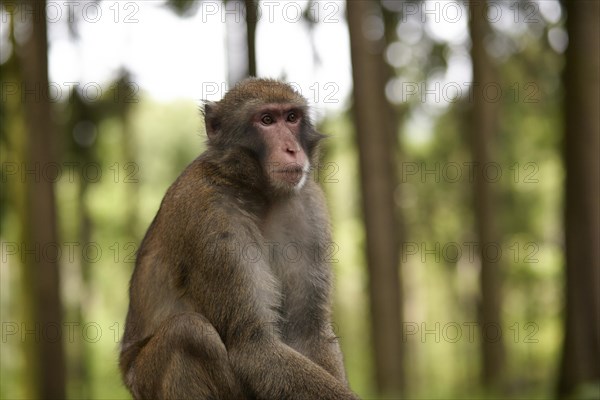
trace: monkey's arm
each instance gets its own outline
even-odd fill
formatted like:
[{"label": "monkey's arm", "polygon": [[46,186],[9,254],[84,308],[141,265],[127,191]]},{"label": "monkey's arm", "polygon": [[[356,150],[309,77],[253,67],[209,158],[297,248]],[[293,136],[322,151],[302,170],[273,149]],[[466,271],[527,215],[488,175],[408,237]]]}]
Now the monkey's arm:
[{"label": "monkey's arm", "polygon": [[325,206],[326,202],[324,193],[319,186],[312,182],[307,185],[306,192],[310,194],[304,200],[314,212],[314,226],[319,227],[313,234],[317,239],[315,244],[319,249],[319,257],[313,258],[309,268],[315,272],[311,275],[322,275],[327,283],[321,290],[325,295],[316,311],[323,323],[319,329],[307,338],[306,354],[319,365],[348,386],[340,345],[334,327],[331,323],[332,282],[332,271],[330,263],[333,262],[332,245],[333,243],[329,226],[329,216]]},{"label": "monkey's arm", "polygon": [[348,384],[341,351],[338,339],[333,331],[332,327],[328,324],[320,333],[307,341],[308,356],[328,372],[347,386]]},{"label": "monkey's arm", "polygon": [[250,342],[239,342],[228,350],[234,371],[246,384],[252,388],[259,398],[296,399],[300,400],[305,399],[358,399],[341,381],[335,378],[318,365],[273,337],[266,337]]},{"label": "monkey's arm", "polygon": [[250,223],[224,227],[220,218],[221,227],[225,229],[214,235],[220,241],[201,249],[193,258],[201,263],[200,267],[192,269],[189,284],[198,288],[189,290],[200,310],[215,326],[227,349],[231,365],[237,376],[261,398],[310,399],[358,399],[340,380],[335,378],[323,368],[283,343],[275,327],[278,320],[276,309],[280,300],[280,294],[265,257],[249,256],[248,249],[259,244],[258,233],[249,228]]}]

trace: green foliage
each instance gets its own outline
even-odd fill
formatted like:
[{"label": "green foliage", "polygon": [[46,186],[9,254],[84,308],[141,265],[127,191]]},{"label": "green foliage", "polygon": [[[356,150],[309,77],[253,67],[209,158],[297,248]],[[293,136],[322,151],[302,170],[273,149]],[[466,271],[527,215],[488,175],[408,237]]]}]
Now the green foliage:
[{"label": "green foliage", "polygon": [[[404,244],[399,248],[403,282],[404,330],[401,338],[406,350],[406,367],[409,398],[548,398],[553,391],[562,337],[562,199],[563,171],[560,156],[562,118],[560,110],[562,55],[554,53],[543,40],[532,40],[525,33],[518,52],[496,62],[503,94],[499,104],[498,132],[492,154],[502,171],[496,189],[503,280],[503,335],[508,353],[505,391],[486,394],[479,385],[481,336],[476,326],[479,299],[478,260],[471,256],[469,244],[474,240],[473,196],[468,164],[471,159],[468,141],[467,100],[462,100],[436,113],[421,104],[403,104],[401,110],[408,122],[418,114],[432,125],[408,136],[406,122],[400,128],[397,203],[402,218]],[[70,398],[128,398],[117,369],[118,347],[128,302],[127,291],[135,252],[169,185],[204,148],[204,133],[197,103],[182,101],[164,104],[143,96],[126,111],[108,101],[95,108],[81,102],[58,106],[63,119],[64,160],[97,165],[102,175],[96,180],[91,169],[79,168],[75,181],[60,179],[56,187],[61,242],[77,244],[74,258],[62,261],[63,298],[67,323],[77,323],[73,338],[65,337],[70,376],[80,376],[83,381],[69,380]],[[375,393],[365,259],[357,157],[350,118],[346,113],[328,117],[320,129],[331,136],[325,143],[325,157],[313,175],[324,186],[329,202],[335,242],[339,248],[333,264],[336,277],[335,321],[352,387],[364,398],[373,398]],[[448,47],[424,35],[421,44],[411,47],[412,60],[396,71],[398,78],[421,83],[447,66]],[[1,398],[23,398],[27,384],[23,358],[17,347],[2,346],[0,362]],[[1,299],[3,320],[21,320],[11,287],[19,287],[18,260],[11,258],[2,265]],[[18,241],[19,226],[14,206],[3,189],[1,195],[2,241]],[[8,139],[22,134],[24,122],[14,116],[0,126],[0,156],[13,157]],[[74,140],[76,123],[91,120],[97,133],[92,147],[80,148]],[[598,381],[579,387],[573,399],[599,398]],[[182,14],[192,13],[198,2],[171,1],[166,4]],[[83,213],[89,214],[92,230],[89,242],[82,242],[81,226]],[[7,104],[1,103],[2,116],[11,117],[5,111]]]}]

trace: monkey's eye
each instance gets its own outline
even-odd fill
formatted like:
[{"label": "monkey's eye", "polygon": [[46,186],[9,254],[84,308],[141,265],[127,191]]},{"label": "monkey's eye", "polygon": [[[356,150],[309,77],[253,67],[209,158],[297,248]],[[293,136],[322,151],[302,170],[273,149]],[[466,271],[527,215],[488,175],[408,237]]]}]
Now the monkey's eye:
[{"label": "monkey's eye", "polygon": [[264,125],[269,125],[273,123],[274,121],[271,115],[265,114],[267,115],[262,116],[261,121]]},{"label": "monkey's eye", "polygon": [[287,117],[287,121],[293,123],[295,123],[298,119],[298,118],[295,112],[290,112]]}]

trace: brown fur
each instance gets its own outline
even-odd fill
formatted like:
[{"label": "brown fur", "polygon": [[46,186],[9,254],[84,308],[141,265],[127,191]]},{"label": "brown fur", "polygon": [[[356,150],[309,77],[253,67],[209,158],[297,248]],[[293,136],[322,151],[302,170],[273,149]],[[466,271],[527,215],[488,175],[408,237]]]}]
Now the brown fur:
[{"label": "brown fur", "polygon": [[[287,85],[272,80],[250,79],[236,85],[219,103],[207,103],[204,111],[210,147],[188,167],[167,191],[160,208],[141,245],[130,286],[130,304],[119,363],[125,383],[135,398],[206,399],[356,399],[355,395],[348,389],[339,346],[330,325],[331,272],[326,257],[331,241],[322,189],[309,178],[304,185],[281,175],[267,173],[269,166],[287,162],[293,165],[316,159],[318,142],[322,136],[314,130],[306,112],[306,101]],[[264,124],[261,116],[273,109],[273,123]]]}]

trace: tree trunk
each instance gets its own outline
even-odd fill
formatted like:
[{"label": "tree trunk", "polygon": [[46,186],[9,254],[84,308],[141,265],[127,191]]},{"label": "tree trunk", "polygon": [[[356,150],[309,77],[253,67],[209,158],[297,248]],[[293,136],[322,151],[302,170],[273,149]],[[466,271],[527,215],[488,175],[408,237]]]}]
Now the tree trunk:
[{"label": "tree trunk", "polygon": [[[599,89],[600,85],[599,38],[600,4],[596,1],[570,1],[566,3],[569,42],[563,79],[565,91],[564,161],[566,170],[565,191],[566,301],[565,335],[558,390],[561,397],[566,397],[576,392],[586,391],[585,383],[600,384],[600,344],[600,234],[600,164]],[[597,393],[597,387],[590,393]]]},{"label": "tree trunk", "polygon": [[248,65],[247,76],[256,76],[256,49],[255,43],[257,19],[257,0],[245,0],[246,16],[246,33]]},{"label": "tree trunk", "polygon": [[21,64],[23,80],[26,90],[23,95],[28,143],[26,171],[27,198],[26,205],[28,220],[24,222],[27,241],[24,246],[22,257],[25,271],[24,278],[29,285],[26,292],[33,297],[32,318],[34,325],[26,328],[32,332],[25,336],[25,346],[33,346],[38,356],[31,367],[36,371],[37,379],[35,391],[38,398],[65,399],[65,365],[63,343],[61,339],[62,326],[62,309],[59,288],[59,267],[58,263],[60,248],[57,235],[55,200],[51,171],[56,164],[53,151],[56,140],[50,105],[46,95],[49,86],[48,73],[46,18],[45,1],[28,1],[25,6],[34,11],[25,15],[31,25],[31,35],[23,47]]},{"label": "tree trunk", "polygon": [[256,76],[256,47],[255,40],[258,17],[257,0],[232,0],[223,3],[223,7],[232,13],[226,18],[227,44],[228,72],[228,83],[230,87],[239,81],[249,76]]},{"label": "tree trunk", "polygon": [[[2,120],[2,128],[6,134],[6,156],[2,159],[2,163],[8,165],[24,165],[27,158],[27,139],[24,112],[20,96],[7,96],[1,106]],[[8,302],[9,312],[2,315],[3,322],[17,315],[23,316],[20,322],[30,326],[34,326],[33,310],[34,306],[34,299],[29,293],[34,285],[32,284],[33,274],[20,262],[20,272],[14,273],[2,274],[3,285],[11,285],[17,281],[21,286],[17,298]],[[13,232],[13,237],[7,232],[3,232],[3,240],[12,239],[22,244],[28,242],[28,229],[25,225],[28,218],[28,211],[26,207],[27,189],[24,181],[19,174],[7,176],[7,183],[2,185],[3,194],[7,197],[8,202],[15,211],[19,223],[18,232]],[[19,336],[12,340],[7,339],[2,346],[14,344],[23,354],[25,363],[20,376],[24,382],[37,382],[37,348],[21,341]],[[0,68],[2,81],[8,83],[13,82],[20,87],[23,83],[22,78],[21,63],[14,51]],[[16,10],[9,10],[9,18],[6,25],[10,42],[13,48],[17,48],[18,44],[15,38],[15,21],[22,16]],[[38,393],[32,385],[28,385],[24,390],[24,398],[35,398]],[[17,257],[14,261],[19,262]]]},{"label": "tree trunk", "polygon": [[366,234],[366,252],[369,274],[369,286],[372,334],[374,349],[376,382],[379,393],[391,396],[398,395],[402,392],[403,376],[401,342],[401,301],[398,265],[398,229],[394,193],[396,185],[395,162],[395,130],[393,112],[384,94],[386,69],[382,53],[386,47],[384,39],[372,40],[364,36],[365,16],[377,15],[377,2],[357,1],[347,1],[347,14],[350,38],[354,85],[353,98],[353,110],[359,154],[363,214]]},{"label": "tree trunk", "polygon": [[490,29],[486,19],[484,5],[480,2],[471,2],[469,27],[472,44],[471,54],[473,69],[471,129],[472,156],[476,173],[474,177],[474,197],[476,228],[479,244],[478,248],[481,262],[480,280],[481,292],[481,299],[479,320],[481,328],[482,354],[482,382],[488,388],[497,388],[500,383],[505,361],[505,356],[502,336],[501,311],[501,277],[499,260],[493,250],[500,244],[496,220],[497,211],[495,205],[494,183],[482,173],[493,160],[493,144],[497,129],[496,118],[496,103],[491,102],[486,89],[489,84],[496,84],[498,80],[490,58],[485,49],[484,40]]}]

